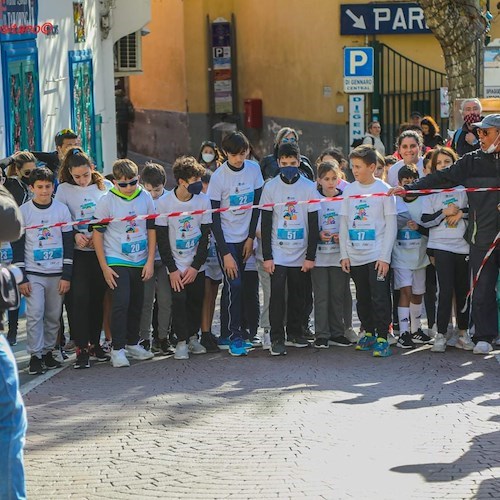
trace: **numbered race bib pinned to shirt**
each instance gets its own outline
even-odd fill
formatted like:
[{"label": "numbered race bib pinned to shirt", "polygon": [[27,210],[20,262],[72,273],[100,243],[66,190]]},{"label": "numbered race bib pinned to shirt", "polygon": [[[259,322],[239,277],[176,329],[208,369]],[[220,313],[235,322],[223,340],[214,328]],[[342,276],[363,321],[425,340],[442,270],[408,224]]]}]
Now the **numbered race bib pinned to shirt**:
[{"label": "numbered race bib pinned to shirt", "polygon": [[280,219],[278,223],[277,234],[278,244],[282,247],[295,247],[304,245],[304,228],[295,203],[289,203],[283,207],[282,217]]},{"label": "numbered race bib pinned to shirt", "polygon": [[371,249],[375,244],[376,235],[375,224],[368,220],[367,209],[370,206],[364,201],[363,201],[355,206],[355,214],[352,226],[349,230],[349,237],[352,247],[359,249]]},{"label": "numbered race bib pinned to shirt", "polygon": [[122,239],[121,243],[122,253],[126,255],[132,262],[139,262],[147,258],[147,236],[145,232],[141,230],[134,220],[128,223],[127,222],[126,232]]},{"label": "numbered race bib pinned to shirt", "polygon": [[61,238],[55,236],[52,232],[52,228],[40,228],[38,231],[38,243],[35,243],[35,247],[33,250],[33,256],[35,264],[46,270],[58,270],[62,269],[63,261],[63,252]]},{"label": "numbered race bib pinned to shirt", "polygon": [[9,242],[4,242],[0,244],[0,262],[7,265],[11,263],[13,259],[13,253],[11,245]]},{"label": "numbered race bib pinned to shirt", "polygon": [[397,231],[397,245],[401,248],[406,249],[410,249],[419,248],[421,245],[421,235],[418,231],[412,230],[408,228],[404,228]]},{"label": "numbered race bib pinned to shirt", "polygon": [[[229,201],[230,207],[244,206],[245,205],[253,204],[254,198],[254,190],[252,186],[243,182],[239,182],[236,186],[233,186],[232,191],[229,196]],[[246,212],[243,210],[236,210],[231,212],[236,215],[241,215]]]}]

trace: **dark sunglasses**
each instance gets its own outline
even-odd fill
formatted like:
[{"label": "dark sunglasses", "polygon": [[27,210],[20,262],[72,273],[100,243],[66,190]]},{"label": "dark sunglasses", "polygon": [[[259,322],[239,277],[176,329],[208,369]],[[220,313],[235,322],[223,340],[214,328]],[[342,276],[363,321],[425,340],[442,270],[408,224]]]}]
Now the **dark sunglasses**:
[{"label": "dark sunglasses", "polygon": [[137,179],[132,180],[127,182],[118,182],[116,183],[119,187],[124,188],[128,187],[129,186],[134,186],[140,181]]}]

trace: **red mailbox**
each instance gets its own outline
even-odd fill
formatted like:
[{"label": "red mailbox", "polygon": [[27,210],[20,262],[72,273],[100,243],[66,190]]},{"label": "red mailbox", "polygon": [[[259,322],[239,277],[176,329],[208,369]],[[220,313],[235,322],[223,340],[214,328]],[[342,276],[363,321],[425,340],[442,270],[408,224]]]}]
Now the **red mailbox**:
[{"label": "red mailbox", "polygon": [[262,104],[262,99],[244,99],[245,128],[250,128],[261,129],[263,125]]}]

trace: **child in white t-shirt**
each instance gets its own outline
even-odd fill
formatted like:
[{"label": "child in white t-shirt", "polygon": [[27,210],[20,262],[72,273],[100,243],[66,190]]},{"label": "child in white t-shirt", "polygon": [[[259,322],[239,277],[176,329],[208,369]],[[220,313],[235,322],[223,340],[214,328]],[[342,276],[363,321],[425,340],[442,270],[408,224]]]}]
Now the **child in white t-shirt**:
[{"label": "child in white t-shirt", "polygon": [[[317,199],[318,193],[314,183],[299,174],[300,150],[295,142],[281,144],[278,151],[278,159],[280,174],[266,183],[263,191],[262,204],[273,203],[287,203],[283,205],[262,209],[261,218],[262,249],[265,269],[271,276],[270,314],[271,334],[271,355],[286,355],[286,346],[307,347],[310,343],[303,336],[301,327],[304,311],[305,274],[314,268],[314,264],[319,233],[318,218],[319,204],[295,204],[299,201]],[[286,310],[287,317],[286,342],[283,321]],[[285,286],[289,292],[285,303]]]},{"label": "child in white t-shirt", "polygon": [[[314,298],[315,335],[314,348],[327,348],[331,345],[338,346],[349,346],[353,343],[344,335],[347,329],[344,318],[345,303],[347,299],[346,289],[350,295],[349,285],[350,275],[342,271],[340,264],[339,232],[340,226],[340,215],[342,200],[322,201],[319,213],[319,235],[320,239],[317,249],[315,265],[311,272]],[[320,162],[317,168],[317,181],[319,185],[319,197],[335,198],[342,195],[342,191],[337,187],[340,179],[340,170],[337,161]]]},{"label": "child in white t-shirt", "polygon": [[[113,221],[109,223],[96,223],[92,225],[94,246],[105,281],[112,292],[111,327],[113,346],[111,353],[111,360],[113,367],[130,367],[127,355],[139,360],[151,359],[155,355],[150,351],[146,350],[139,342],[140,323],[144,296],[144,282],[152,278],[154,274],[154,264],[156,248],[156,238],[153,219],[135,219],[127,221]],[[106,218],[121,219],[125,217],[155,214],[155,208],[150,194],[140,186],[137,164],[128,159],[120,159],[113,164],[114,187],[98,201],[94,215],[99,221]]]},{"label": "child in white t-shirt", "polygon": [[[172,302],[169,279],[166,268],[161,259],[158,249],[156,249],[154,265],[154,276],[144,284],[144,301],[141,315],[140,330],[141,342],[144,348],[158,354],[167,355],[171,353],[173,349],[169,341],[169,336]],[[154,163],[147,163],[142,171],[141,180],[144,189],[149,192],[152,197],[156,212],[159,213],[158,204],[170,193],[165,189],[166,177],[164,166]],[[158,309],[158,340],[152,339],[153,307],[154,309],[155,295]]]},{"label": "child in white t-shirt", "polygon": [[173,358],[181,360],[189,358],[189,354],[203,354],[208,351],[200,344],[197,335],[201,325],[201,315],[204,295],[205,279],[205,263],[208,251],[208,241],[211,223],[211,215],[209,211],[211,207],[208,197],[202,191],[202,177],[205,170],[193,157],[184,156],[177,159],[173,166],[173,173],[178,185],[165,198],[156,202],[159,213],[166,213],[200,211],[199,215],[185,215],[166,217],[161,216],[156,219],[156,228],[160,257],[168,269],[172,296],[172,329],[178,340]]},{"label": "child in white t-shirt", "polygon": [[[408,203],[397,198],[398,214],[398,232],[392,255],[391,266],[394,277],[394,289],[399,290],[398,315],[400,334],[397,344],[400,348],[409,349],[414,348],[416,344],[430,343],[431,339],[421,328],[422,299],[426,289],[426,270],[429,260],[426,254],[427,246],[427,237],[428,231],[419,224],[422,212],[422,199],[418,198]],[[398,173],[399,185],[403,186],[412,183],[419,177],[416,165],[410,164],[402,167]]]},{"label": "child in white t-shirt", "polygon": [[397,230],[395,199],[384,196],[375,196],[360,198],[348,198],[354,195],[367,195],[386,192],[390,189],[386,183],[374,177],[377,159],[376,153],[372,146],[362,145],[354,149],[350,155],[352,171],[356,180],[345,188],[343,193],[344,199],[341,209],[340,248],[342,269],[346,272],[350,272],[356,286],[357,308],[358,316],[365,329],[365,335],[357,342],[356,349],[365,351],[372,350],[375,357],[385,357],[391,354],[387,337],[391,320],[391,310],[388,271]]},{"label": "child in white t-shirt", "polygon": [[228,159],[212,175],[207,193],[213,208],[235,208],[219,213],[214,213],[212,231],[215,237],[218,252],[224,272],[221,305],[221,336],[219,340],[219,346],[228,348],[232,356],[247,356],[249,346],[245,340],[242,328],[242,278],[246,261],[253,252],[253,244],[259,213],[258,209],[239,208],[258,204],[262,192],[263,180],[259,164],[246,159],[250,146],[247,138],[240,132],[234,132],[223,138],[222,147]]}]

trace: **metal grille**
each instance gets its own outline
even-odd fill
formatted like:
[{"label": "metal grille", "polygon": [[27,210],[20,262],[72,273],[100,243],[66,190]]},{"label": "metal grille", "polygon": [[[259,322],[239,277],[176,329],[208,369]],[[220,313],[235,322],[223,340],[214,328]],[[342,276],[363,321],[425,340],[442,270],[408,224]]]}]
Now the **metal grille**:
[{"label": "metal grille", "polygon": [[441,128],[441,135],[446,138],[448,119],[440,117],[440,89],[447,86],[446,74],[429,68],[413,61],[386,45],[376,41],[371,44],[375,50],[375,86],[371,101],[372,110],[379,110],[378,114],[382,127],[382,138],[388,153],[393,151],[395,141],[400,124],[408,121],[412,111],[418,111],[423,115],[429,115],[433,117]]}]

